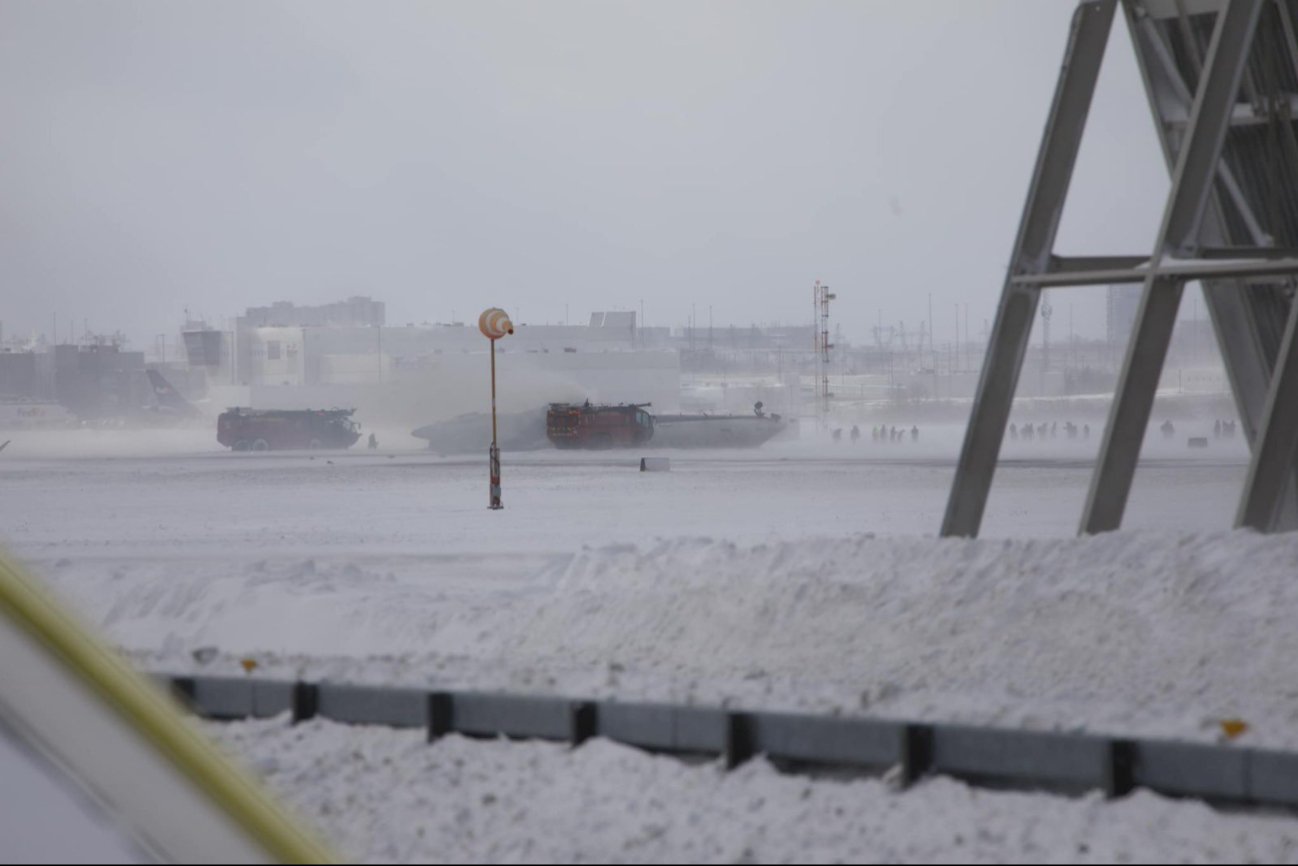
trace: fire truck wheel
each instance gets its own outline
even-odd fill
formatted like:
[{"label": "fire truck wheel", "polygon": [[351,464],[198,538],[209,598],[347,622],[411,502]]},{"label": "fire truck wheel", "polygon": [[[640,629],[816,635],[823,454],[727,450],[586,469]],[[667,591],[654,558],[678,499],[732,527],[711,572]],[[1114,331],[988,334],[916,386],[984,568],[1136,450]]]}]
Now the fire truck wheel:
[{"label": "fire truck wheel", "polygon": [[252,443],[252,450],[256,452],[264,452],[269,450],[269,443],[264,439],[258,439]]},{"label": "fire truck wheel", "polygon": [[234,443],[232,450],[236,452],[245,452],[249,450],[249,443],[245,440],[239,440]]}]

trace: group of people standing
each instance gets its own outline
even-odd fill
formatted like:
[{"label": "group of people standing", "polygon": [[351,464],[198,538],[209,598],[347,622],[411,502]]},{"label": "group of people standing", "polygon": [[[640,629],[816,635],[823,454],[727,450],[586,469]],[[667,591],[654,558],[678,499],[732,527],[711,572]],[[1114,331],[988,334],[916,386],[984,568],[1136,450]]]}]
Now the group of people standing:
[{"label": "group of people standing", "polygon": [[[1030,441],[1036,439],[1054,439],[1059,437],[1059,422],[1044,422],[1035,426],[1029,422],[1018,425],[1011,423],[1008,429],[1010,439],[1015,440],[1022,439]],[[1091,432],[1090,424],[1077,425],[1071,422],[1065,421],[1063,427],[1064,435],[1069,439],[1089,439]]]},{"label": "group of people standing", "polygon": [[[1041,440],[1058,438],[1060,431],[1060,422],[1047,422],[1035,425],[1028,423],[1018,425],[1011,423],[1007,429],[1010,440]],[[1062,426],[1063,433],[1069,439],[1090,439],[1091,429],[1089,424],[1078,425],[1065,421]],[[1236,435],[1238,422],[1234,420],[1225,421],[1217,420],[1214,424],[1213,432],[1215,439],[1232,438]],[[1164,439],[1173,439],[1177,430],[1171,420],[1165,420],[1158,428]]]},{"label": "group of people standing", "polygon": [[[871,428],[871,437],[873,442],[895,442],[906,441],[907,434],[912,442],[918,442],[920,432],[918,426],[912,426],[908,434],[904,428],[899,428],[895,426],[881,425]],[[851,442],[858,442],[863,435],[859,425],[853,425],[850,432]],[[834,442],[842,441],[843,428],[835,428],[832,434]]]}]

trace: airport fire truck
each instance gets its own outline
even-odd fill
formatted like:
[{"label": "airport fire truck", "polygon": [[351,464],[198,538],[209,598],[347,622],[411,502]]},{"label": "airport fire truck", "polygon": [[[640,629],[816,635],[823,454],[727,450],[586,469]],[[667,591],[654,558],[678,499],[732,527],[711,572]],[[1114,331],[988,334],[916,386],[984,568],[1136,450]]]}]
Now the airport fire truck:
[{"label": "airport fire truck", "polygon": [[654,419],[646,409],[649,404],[597,405],[587,402],[582,404],[555,403],[550,405],[547,415],[547,437],[556,447],[566,449],[601,449],[644,445],[654,436]]},{"label": "airport fire truck", "polygon": [[217,440],[224,446],[237,451],[259,451],[293,449],[347,449],[360,439],[360,425],[351,418],[355,410],[334,409],[326,410],[255,410],[247,408],[231,408],[219,416]]}]

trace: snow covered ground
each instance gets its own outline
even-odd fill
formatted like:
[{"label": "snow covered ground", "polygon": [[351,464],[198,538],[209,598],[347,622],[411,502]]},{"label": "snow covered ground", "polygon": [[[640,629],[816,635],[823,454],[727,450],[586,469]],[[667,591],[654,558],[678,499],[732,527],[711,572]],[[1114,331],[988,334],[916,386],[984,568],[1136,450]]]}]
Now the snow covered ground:
[{"label": "snow covered ground", "polygon": [[1105,539],[979,542],[855,537],[744,546],[722,541],[684,540],[586,550],[574,556],[516,555],[491,563],[476,557],[389,556],[263,557],[250,560],[68,558],[41,565],[60,589],[150,668],[238,674],[240,660],[251,656],[269,676],[664,700],[1139,734],[1214,739],[1221,720],[1242,718],[1250,724],[1248,743],[1298,747],[1298,689],[1291,662],[1298,650],[1298,634],[1288,626],[1298,614],[1298,537],[1266,538],[1225,532],[1200,534],[1132,533]]},{"label": "snow covered ground", "polygon": [[[931,429],[917,443],[775,442],[756,452],[674,453],[671,473],[638,473],[638,453],[537,453],[505,456],[504,512],[486,510],[485,460],[446,460],[419,451],[230,455],[187,435],[95,433],[96,439],[17,441],[0,458],[0,536],[88,618],[148,668],[230,673],[251,657],[266,675],[670,700],[1212,739],[1225,718],[1249,722],[1241,744],[1298,747],[1297,539],[1228,532],[1246,466],[1241,442],[1219,442],[1193,455],[1178,443],[1150,442],[1123,534],[1074,539],[1096,441],[1011,442],[989,508],[984,541],[936,541],[959,432]],[[995,859],[1232,858],[1293,859],[1282,838],[1295,824],[1224,816],[1142,795],[1120,804],[973,792],[946,781],[896,796],[876,782],[834,783],[779,779],[759,764],[730,777],[595,743],[570,758],[557,747],[454,742],[418,752],[406,734],[315,725],[294,731],[270,724],[237,726],[220,733],[367,859],[584,857],[736,859],[749,849],[756,859]],[[604,777],[640,779],[620,794],[545,804],[544,790],[601,791]],[[385,803],[428,816],[423,840],[390,832]],[[442,775],[458,760],[457,787],[403,784],[421,768]],[[807,786],[834,806],[802,812],[795,797]],[[940,817],[924,836],[907,812]],[[498,833],[503,803],[519,833]],[[801,821],[824,832],[778,832]],[[1215,820],[1228,843],[1207,843]]]},{"label": "snow covered ground", "polygon": [[[146,554],[363,551],[490,554],[521,551],[572,552],[587,544],[642,543],[685,535],[740,541],[792,540],[866,532],[888,535],[935,535],[952,479],[960,432],[955,428],[925,428],[919,443],[780,442],[753,451],[652,452],[672,458],[671,473],[639,474],[637,452],[533,452],[504,455],[504,512],[486,513],[486,458],[441,459],[421,451],[236,454],[219,449],[203,431],[65,431],[19,436],[0,458],[0,536],[25,550]],[[1230,526],[1247,466],[1242,441],[1216,442],[1205,452],[1151,440],[1133,492],[1127,525],[1138,529],[1219,529]],[[989,507],[983,537],[1071,536],[1079,521],[1097,441],[1008,442]]]},{"label": "snow covered ground", "polygon": [[284,719],[207,727],[230,750],[247,758],[300,814],[318,824],[345,855],[370,862],[690,862],[713,863],[796,862],[1292,862],[1298,855],[1298,823],[1289,818],[1219,813],[1199,803],[1170,801],[1144,791],[1111,803],[1094,794],[1081,799],[976,790],[949,779],[932,779],[901,793],[879,780],[838,780],[783,776],[759,758],[728,774],[716,764],[694,766],[596,739],[574,751],[552,743],[478,742],[453,735],[429,747],[420,732],[344,727],[318,720],[292,729]]},{"label": "snow covered ground", "polygon": [[520,454],[506,463],[504,512],[487,511],[482,461],[446,461],[426,454],[238,455],[221,452],[74,459],[16,455],[0,465],[2,535],[88,617],[147,666],[165,670],[236,671],[251,656],[267,675],[684,701],[1212,738],[1221,718],[1246,718],[1253,742],[1298,746],[1298,684],[1289,673],[1298,638],[1282,625],[1298,615],[1298,540],[1226,532],[1245,465],[1227,446],[1201,460],[1159,458],[1144,469],[1130,523],[1150,528],[1082,541],[1071,536],[1088,472],[1079,443],[1049,443],[1001,470],[988,540],[933,540],[951,477],[950,441],[933,436],[905,445],[791,443],[755,452],[674,454],[673,472],[640,474],[634,454]]}]

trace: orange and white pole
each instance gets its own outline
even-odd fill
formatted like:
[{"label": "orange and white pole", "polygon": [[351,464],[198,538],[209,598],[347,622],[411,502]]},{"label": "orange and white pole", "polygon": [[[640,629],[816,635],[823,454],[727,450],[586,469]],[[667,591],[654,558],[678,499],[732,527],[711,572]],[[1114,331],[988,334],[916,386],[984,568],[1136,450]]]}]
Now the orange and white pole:
[{"label": "orange and white pole", "polygon": [[507,313],[499,308],[490,308],[482,313],[479,320],[480,331],[489,339],[491,347],[491,391],[492,439],[489,451],[490,510],[498,510],[503,508],[501,497],[501,474],[498,441],[496,373],[496,341],[515,332]]}]

